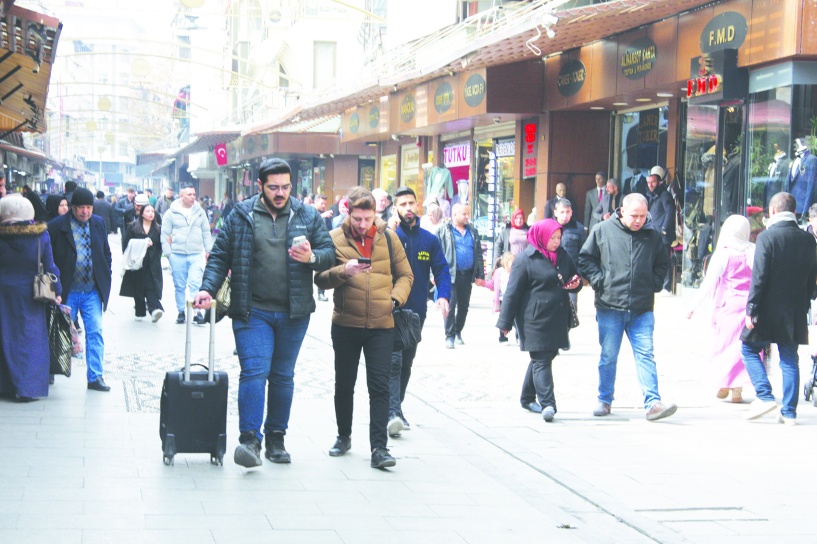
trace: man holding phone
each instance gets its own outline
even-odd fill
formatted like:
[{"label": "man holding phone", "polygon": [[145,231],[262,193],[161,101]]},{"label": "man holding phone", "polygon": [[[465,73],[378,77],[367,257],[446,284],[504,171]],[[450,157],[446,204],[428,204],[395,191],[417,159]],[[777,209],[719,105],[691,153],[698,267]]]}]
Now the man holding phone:
[{"label": "man holding phone", "polygon": [[[231,318],[241,370],[238,389],[239,443],[234,455],[235,463],[248,468],[261,465],[261,439],[265,440],[267,458],[274,463],[289,463],[291,459],[284,446],[294,388],[294,370],[297,357],[310,320],[310,314],[317,308],[312,294],[313,273],[325,270],[334,263],[334,248],[324,222],[317,210],[292,197],[291,169],[283,159],[271,158],[261,164],[258,183],[260,194],[236,204],[226,221],[213,247],[195,303],[197,308],[207,308],[227,275],[231,270],[231,302],[228,314]],[[267,415],[264,422],[265,388]]]}]

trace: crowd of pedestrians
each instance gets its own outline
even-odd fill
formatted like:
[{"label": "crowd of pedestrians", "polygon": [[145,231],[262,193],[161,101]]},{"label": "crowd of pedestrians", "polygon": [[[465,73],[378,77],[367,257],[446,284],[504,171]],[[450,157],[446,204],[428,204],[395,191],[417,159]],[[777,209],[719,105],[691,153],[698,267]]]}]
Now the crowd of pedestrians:
[{"label": "crowd of pedestrians", "polygon": [[[647,421],[673,416],[678,406],[660,397],[653,345],[655,295],[668,288],[671,246],[675,238],[675,204],[655,168],[642,184],[627,180],[623,192],[618,181],[598,172],[595,187],[586,194],[585,223],[577,221],[563,183],[546,206],[547,219],[531,222],[520,208],[514,211],[495,243],[497,263],[487,283],[481,242],[466,205],[455,202],[448,221],[433,202],[421,217],[416,192],[404,186],[393,193],[356,187],[329,206],[326,195],[293,197],[292,172],[287,162],[276,158],[261,163],[255,196],[216,204],[189,185],[155,196],[130,189],[116,200],[66,182],[65,193],[42,198],[31,190],[7,196],[4,178],[0,183],[0,392],[24,402],[47,396],[49,383],[48,340],[44,305],[26,295],[39,264],[56,278],[55,290],[84,334],[88,389],[105,392],[103,318],[113,281],[108,235],[120,231],[124,265],[119,295],[133,298],[135,318],[162,319],[163,258],[167,259],[173,280],[178,324],[186,321],[186,302],[193,298],[197,324],[229,274],[232,293],[229,309],[240,367],[238,388],[239,438],[233,461],[247,468],[262,465],[262,455],[275,464],[292,462],[285,445],[298,355],[317,300],[333,302],[331,333],[334,354],[336,439],[327,452],[335,458],[352,449],[353,398],[361,356],[366,363],[371,467],[383,469],[396,466],[387,444],[411,426],[402,408],[418,346],[395,348],[394,310],[407,308],[418,315],[421,329],[426,320],[430,293],[445,322],[441,348],[461,347],[473,286],[493,288],[499,341],[505,343],[512,328],[529,360],[520,395],[520,405],[551,423],[558,414],[552,365],[561,351],[570,350],[570,329],[576,326],[576,294],[584,286],[592,287],[600,349],[595,417],[612,414],[618,358],[625,334],[632,348]],[[817,243],[814,235],[798,228],[793,196],[782,192],[771,198],[767,229],[751,244],[748,219],[734,215],[725,221],[702,286],[685,317],[691,317],[705,299],[716,301],[712,319],[716,340],[711,359],[713,394],[742,403],[743,388],[751,384],[757,393],[746,419],[754,419],[777,410],[780,423],[795,425],[799,380],[797,345],[807,343],[807,317],[810,301],[817,296]],[[762,358],[770,342],[778,345],[783,373],[782,409],[774,400]],[[20,344],[31,348],[21,357]]]}]

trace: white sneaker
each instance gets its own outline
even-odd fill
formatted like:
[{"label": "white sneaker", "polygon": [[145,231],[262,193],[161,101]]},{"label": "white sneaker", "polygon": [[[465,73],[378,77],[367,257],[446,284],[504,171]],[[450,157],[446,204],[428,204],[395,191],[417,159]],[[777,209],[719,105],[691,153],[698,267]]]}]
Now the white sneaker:
[{"label": "white sneaker", "polygon": [[390,437],[397,437],[404,428],[404,426],[401,418],[397,416],[390,418],[387,426],[387,430]]},{"label": "white sneaker", "polygon": [[151,314],[152,322],[155,323],[163,316],[163,311],[160,309],[155,309]]},{"label": "white sneaker", "polygon": [[757,399],[751,403],[747,412],[744,416],[744,419],[749,420],[754,420],[774,410],[778,407],[775,401],[764,401],[760,399]]},{"label": "white sneaker", "polygon": [[796,426],[797,422],[796,418],[790,418],[785,416],[781,413],[779,413],[777,417],[777,422],[785,425],[786,426]]},{"label": "white sneaker", "polygon": [[146,316],[135,316],[135,321],[144,321],[145,317]]}]

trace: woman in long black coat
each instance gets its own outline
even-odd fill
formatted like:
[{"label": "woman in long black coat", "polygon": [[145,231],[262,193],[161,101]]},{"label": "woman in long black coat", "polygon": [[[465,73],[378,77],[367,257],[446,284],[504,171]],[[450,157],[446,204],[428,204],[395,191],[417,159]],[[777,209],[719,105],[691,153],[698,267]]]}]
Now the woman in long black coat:
[{"label": "woman in long black coat", "polygon": [[553,382],[552,363],[559,350],[569,348],[570,299],[567,293],[581,290],[581,283],[576,266],[569,254],[560,246],[562,227],[555,219],[545,219],[533,224],[528,233],[529,246],[515,258],[496,327],[503,331],[510,330],[516,318],[520,340],[520,350],[530,352],[530,363],[527,369],[520,399],[523,407],[535,412],[542,412],[545,421],[552,421],[556,412],[556,406]]},{"label": "woman in long black coat", "polygon": [[141,216],[126,226],[123,233],[122,244],[124,250],[132,239],[149,239],[151,244],[148,248],[144,258],[142,267],[137,270],[127,270],[124,274],[120,290],[120,296],[134,297],[135,302],[135,313],[137,320],[141,320],[148,311],[154,323],[163,316],[163,307],[161,303],[161,297],[163,289],[163,280],[161,262],[162,252],[161,248],[160,229],[153,206],[148,204],[142,210]]}]

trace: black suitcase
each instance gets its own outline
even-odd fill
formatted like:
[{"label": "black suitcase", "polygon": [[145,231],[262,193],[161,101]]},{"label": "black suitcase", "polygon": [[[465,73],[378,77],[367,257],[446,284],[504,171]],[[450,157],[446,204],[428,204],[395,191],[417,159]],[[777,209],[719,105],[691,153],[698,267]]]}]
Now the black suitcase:
[{"label": "black suitcase", "polygon": [[190,367],[191,356],[192,306],[188,301],[186,317],[185,369],[167,372],[163,384],[160,407],[160,434],[165,465],[174,465],[174,456],[178,453],[209,453],[211,463],[223,466],[223,457],[226,450],[226,429],[228,386],[228,375],[225,371],[214,372],[215,312],[211,310],[209,350],[209,366],[203,371],[191,372]]}]

